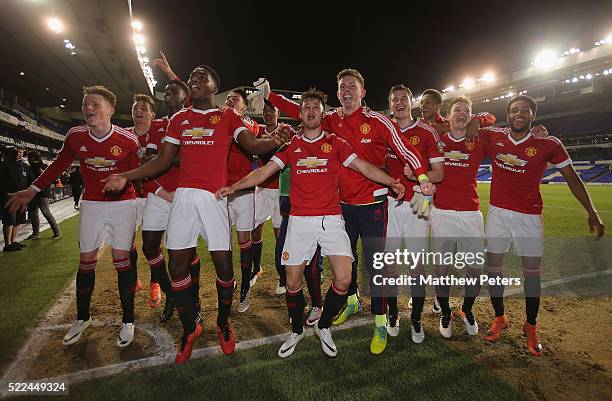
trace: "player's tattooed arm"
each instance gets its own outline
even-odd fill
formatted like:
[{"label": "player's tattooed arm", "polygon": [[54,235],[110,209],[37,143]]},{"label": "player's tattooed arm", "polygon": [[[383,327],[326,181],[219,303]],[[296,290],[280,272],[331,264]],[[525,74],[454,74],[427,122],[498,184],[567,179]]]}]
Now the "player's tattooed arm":
[{"label": "player's tattooed arm", "polygon": [[276,163],[271,161],[263,166],[253,171],[231,186],[223,187],[216,191],[215,195],[218,200],[231,195],[237,191],[253,187],[261,183],[280,170],[280,166]]},{"label": "player's tattooed arm", "polygon": [[572,164],[571,163],[559,169],[566,181],[575,198],[579,201],[588,213],[588,223],[590,230],[594,235],[594,239],[597,240],[604,236],[604,224],[594,206],[591,198],[583,182],[578,175]]}]

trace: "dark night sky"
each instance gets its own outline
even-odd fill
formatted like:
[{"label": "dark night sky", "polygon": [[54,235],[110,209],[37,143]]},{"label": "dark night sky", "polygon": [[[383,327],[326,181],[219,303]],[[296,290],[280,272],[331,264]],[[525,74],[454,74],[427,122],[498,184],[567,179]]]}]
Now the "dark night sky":
[{"label": "dark night sky", "polygon": [[[331,105],[337,105],[335,74],[346,66],[356,68],[366,77],[367,103],[375,109],[385,108],[387,90],[391,85],[402,82],[414,90],[415,96],[428,87],[442,89],[451,84],[458,84],[467,74],[477,78],[488,69],[500,74],[528,67],[539,49],[549,46],[561,52],[573,47],[591,48],[594,41],[612,33],[612,1],[584,1],[558,2],[544,1],[440,2],[430,1],[421,3],[404,1],[405,6],[393,6],[396,2],[373,1],[369,3],[352,2],[350,6],[331,5],[335,2],[287,1],[281,6],[267,2],[205,1],[179,1],[173,2],[158,0],[132,0],[134,16],[144,22],[149,57],[160,49],[164,51],[177,74],[185,78],[196,64],[210,64],[221,74],[222,90],[249,83],[261,76],[267,77],[275,89],[303,90],[314,85],[328,93]],[[161,87],[165,81],[159,71],[154,71]]]}]

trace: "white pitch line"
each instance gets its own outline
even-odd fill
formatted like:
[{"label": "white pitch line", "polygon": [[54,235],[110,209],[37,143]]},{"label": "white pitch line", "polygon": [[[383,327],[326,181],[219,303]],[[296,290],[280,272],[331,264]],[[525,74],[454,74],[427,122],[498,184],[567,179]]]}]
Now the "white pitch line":
[{"label": "white pitch line", "polygon": [[[569,207],[554,205],[549,204],[545,204],[544,206],[545,208],[549,208],[567,210],[575,211],[582,210],[578,207],[574,208],[575,207]],[[597,210],[598,214],[612,214],[612,211],[608,210]]]},{"label": "white pitch line", "polygon": [[[116,374],[129,369],[139,369],[164,365],[169,365],[174,364],[174,358],[175,354],[174,341],[172,341],[172,353],[161,355],[100,367],[49,378],[37,379],[37,381],[61,381],[73,384]],[[236,344],[236,350],[244,350],[264,345],[267,345],[283,341],[290,332],[287,332],[282,334],[261,338],[242,341]],[[209,356],[220,354],[222,353],[220,347],[216,345],[215,346],[194,350],[190,360],[200,359]],[[363,326],[373,321],[369,318],[360,318],[351,320],[338,327],[333,328],[333,332],[343,331],[350,328]],[[14,395],[6,392],[6,383],[2,380],[1,385],[2,390],[0,397],[10,397]],[[306,336],[314,336],[314,330],[312,329],[306,329]],[[275,354],[270,357],[275,358]]]},{"label": "white pitch line", "polygon": [[[169,334],[162,328],[164,334],[157,330],[153,332],[160,338],[166,337],[161,342],[167,353],[160,355],[86,370],[49,378],[39,379],[39,381],[62,381],[72,384],[116,374],[128,369],[138,369],[163,365],[168,365],[174,363],[174,342]],[[280,342],[285,339],[288,332],[282,334],[261,338],[242,341],[236,344],[237,351]],[[611,275],[612,269],[588,273],[542,283],[542,288],[550,287],[589,278]],[[364,326],[372,321],[369,317],[351,320],[333,329],[334,332],[356,327]],[[198,359],[209,356],[221,354],[221,349],[217,346],[194,350],[191,359]],[[6,374],[0,381],[0,397],[4,398],[13,396],[16,394],[6,392],[7,384]],[[514,289],[506,293],[511,296],[519,292],[523,289]],[[314,329],[306,329],[306,336],[314,335]],[[145,324],[146,331],[154,331]],[[172,342],[172,352],[169,351],[171,347]],[[11,381],[20,381],[14,379]]]},{"label": "white pitch line", "polygon": [[[15,382],[22,380],[26,377],[26,373],[34,363],[37,363],[37,359],[47,335],[44,329],[45,327],[62,326],[57,324],[63,316],[71,303],[74,302],[76,290],[76,280],[72,278],[69,285],[54,304],[40,321],[39,326],[33,329],[31,334],[25,344],[21,347],[12,363],[9,366],[0,379],[0,384],[4,384],[10,381]],[[98,260],[102,257],[106,248],[101,248],[98,254]]]},{"label": "white pitch line", "polygon": [[[611,275],[612,273],[612,268],[607,270],[593,272],[580,275],[572,276],[565,278],[557,279],[545,282],[541,284],[542,289],[568,283],[590,278]],[[514,295],[523,292],[523,288],[517,288],[507,291],[506,294],[507,296]]]},{"label": "white pitch line", "polygon": [[[37,358],[43,344],[42,340],[46,337],[46,333],[39,331],[35,328],[26,342],[18,352],[15,358],[0,380],[3,384],[11,381],[15,382],[26,377],[26,373]],[[58,320],[71,302],[73,302],[76,285],[74,279],[59,298],[57,302],[53,305],[42,320],[41,323],[52,324]]]},{"label": "white pitch line", "polygon": [[153,338],[158,350],[160,356],[174,355],[176,351],[175,341],[171,334],[163,327],[159,324],[146,323],[137,325],[136,328],[141,330],[145,332]]}]

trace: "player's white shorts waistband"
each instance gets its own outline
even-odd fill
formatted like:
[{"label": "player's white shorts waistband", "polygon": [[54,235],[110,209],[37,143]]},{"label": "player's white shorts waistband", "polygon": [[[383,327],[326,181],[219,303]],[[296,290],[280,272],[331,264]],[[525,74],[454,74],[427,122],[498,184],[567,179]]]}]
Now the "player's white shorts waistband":
[{"label": "player's white shorts waistband", "polygon": [[80,252],[88,252],[97,249],[107,242],[114,249],[129,251],[132,247],[136,224],[136,219],[137,209],[135,199],[119,201],[98,201],[82,200],[80,204],[79,231],[79,242]]},{"label": "player's white shorts waistband", "polygon": [[290,215],[288,222],[287,233],[282,254],[282,265],[299,265],[305,262],[309,262],[316,252],[317,245],[321,245],[321,252],[322,256],[328,256],[333,255],[353,257],[349,238],[346,232],[344,220],[341,215],[307,216],[296,216]]},{"label": "player's white shorts waistband", "polygon": [[175,192],[171,209],[166,236],[166,248],[171,249],[183,249],[195,247],[200,234],[207,243],[209,251],[224,251],[231,250],[231,234],[227,199],[217,200],[214,194],[206,190],[191,188],[178,188]]},{"label": "player's white shorts waistband", "polygon": [[526,214],[497,207],[490,205],[488,209],[486,225],[486,229],[487,251],[494,253],[506,253],[509,249],[510,244],[513,243],[515,252],[518,256],[533,257],[541,257],[543,254],[543,245],[544,237],[543,225],[541,215]]}]

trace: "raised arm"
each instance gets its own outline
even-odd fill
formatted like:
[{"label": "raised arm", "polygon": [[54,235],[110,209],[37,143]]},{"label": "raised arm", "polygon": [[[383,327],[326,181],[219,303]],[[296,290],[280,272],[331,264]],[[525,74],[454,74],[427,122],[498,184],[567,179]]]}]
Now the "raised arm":
[{"label": "raised arm", "polygon": [[152,65],[157,66],[165,73],[169,80],[180,80],[180,78],[174,73],[169,64],[163,52],[161,50],[160,53],[160,58],[158,59],[153,60]]},{"label": "raised arm", "polygon": [[300,108],[299,104],[284,97],[285,96],[280,95],[270,92],[268,96],[268,100],[283,113],[290,117],[295,119],[300,120]]}]

